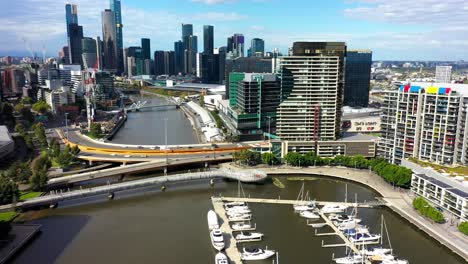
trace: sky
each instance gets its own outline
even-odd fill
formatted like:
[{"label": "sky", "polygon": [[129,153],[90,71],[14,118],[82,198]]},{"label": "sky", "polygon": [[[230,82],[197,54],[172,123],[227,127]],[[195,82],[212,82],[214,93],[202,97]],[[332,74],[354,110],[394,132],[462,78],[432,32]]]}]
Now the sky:
[{"label": "sky", "polygon": [[[236,33],[243,33],[246,38],[246,52],[252,38],[258,37],[265,40],[267,51],[277,48],[285,54],[294,41],[345,41],[350,49],[372,49],[374,60],[468,60],[468,1],[462,0],[274,0],[122,0],[122,7],[124,46],[140,46],[140,38],[150,38],[152,50],[173,50],[173,43],[181,38],[181,23],[190,23],[194,25],[194,34],[198,36],[200,52],[203,48],[203,25],[213,25],[215,29],[215,47],[225,46],[227,37]],[[83,26],[85,36],[90,37],[102,36],[101,11],[109,7],[109,0],[14,0],[0,8],[0,55],[13,55],[24,56],[29,55],[31,50],[42,56],[43,49],[48,56],[57,56],[59,49],[66,44],[65,3],[77,4],[79,24]]]}]

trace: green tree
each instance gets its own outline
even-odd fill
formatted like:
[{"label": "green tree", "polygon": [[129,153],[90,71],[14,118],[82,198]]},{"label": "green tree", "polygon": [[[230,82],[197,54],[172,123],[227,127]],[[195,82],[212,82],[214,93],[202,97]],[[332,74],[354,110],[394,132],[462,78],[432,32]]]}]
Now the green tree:
[{"label": "green tree", "polygon": [[35,191],[39,191],[43,190],[47,183],[47,171],[51,166],[51,162],[49,156],[44,153],[37,157],[31,164],[32,176],[30,177],[30,181],[32,189]]},{"label": "green tree", "polygon": [[24,126],[22,125],[24,124],[19,123],[17,125],[16,123],[15,129],[15,133],[17,133],[21,136],[24,137],[26,135],[26,131]]},{"label": "green tree", "polygon": [[27,183],[29,178],[31,175],[30,163],[29,162],[25,162],[15,161],[3,174],[3,176],[16,182]]},{"label": "green tree", "polygon": [[98,123],[92,123],[90,127],[90,131],[89,133],[91,137],[97,138],[101,137],[102,132],[101,125]]},{"label": "green tree", "polygon": [[42,114],[45,114],[50,108],[46,101],[42,100],[41,100],[33,104],[32,108],[33,110]]},{"label": "green tree", "polygon": [[459,231],[468,236],[468,222],[464,222],[460,223],[458,227]]},{"label": "green tree", "polygon": [[267,152],[262,154],[262,160],[264,164],[272,165],[276,165],[280,162],[279,161],[276,156],[272,153],[271,152]]},{"label": "green tree", "polygon": [[445,222],[445,219],[442,213],[440,212],[428,203],[425,199],[421,197],[418,197],[413,200],[413,207],[417,210],[424,216],[425,216],[431,219],[435,222],[437,223],[441,223]]},{"label": "green tree", "polygon": [[20,195],[17,184],[11,179],[2,176],[1,178],[0,176],[0,204],[8,204],[17,201]]},{"label": "green tree", "polygon": [[204,95],[202,95],[204,94],[200,95],[199,102],[201,107],[202,105],[202,108],[205,104],[204,99]]},{"label": "green tree", "polygon": [[39,143],[41,147],[41,148],[46,149],[48,146],[47,137],[46,137],[44,125],[42,123],[38,123],[34,125],[33,125],[32,129],[33,128],[35,136]]},{"label": "green tree", "polygon": [[58,141],[54,138],[53,138],[50,143],[49,152],[51,157],[54,158],[58,157],[61,151],[60,150],[60,145]]},{"label": "green tree", "polygon": [[32,104],[33,101],[31,97],[27,96],[28,97],[24,97],[21,101],[22,104]]}]

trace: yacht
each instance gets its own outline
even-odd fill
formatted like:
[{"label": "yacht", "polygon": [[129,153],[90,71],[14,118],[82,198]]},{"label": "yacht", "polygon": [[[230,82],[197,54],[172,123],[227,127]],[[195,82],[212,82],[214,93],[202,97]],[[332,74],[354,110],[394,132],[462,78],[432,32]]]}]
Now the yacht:
[{"label": "yacht", "polygon": [[358,244],[362,244],[375,243],[379,242],[379,241],[381,237],[380,235],[371,234],[367,233],[358,233],[348,239],[353,243]]},{"label": "yacht", "polygon": [[310,211],[302,211],[301,213],[300,211],[300,216],[308,219],[320,219],[320,216]]},{"label": "yacht", "polygon": [[352,220],[341,222],[335,222],[334,220],[333,224],[340,230],[353,229],[355,229],[360,226],[357,224],[361,221],[358,219],[354,219],[356,220]]},{"label": "yacht", "polygon": [[233,230],[234,231],[242,231],[255,230],[256,228],[256,223],[255,225],[243,223],[236,223],[231,226],[231,227]]},{"label": "yacht", "polygon": [[344,257],[340,258],[336,258],[334,259],[335,263],[340,264],[360,264],[364,262],[364,260],[363,256],[359,255],[351,255]]},{"label": "yacht", "polygon": [[264,260],[269,258],[275,255],[275,251],[271,250],[258,248],[248,249],[244,248],[241,254],[241,260]]},{"label": "yacht", "polygon": [[251,214],[236,214],[234,215],[230,215],[228,216],[228,220],[233,222],[236,221],[250,221],[251,219]]},{"label": "yacht", "polygon": [[211,241],[213,246],[216,250],[221,251],[223,248],[224,250],[225,244],[223,234],[219,229],[215,229],[210,232]]},{"label": "yacht", "polygon": [[219,224],[217,215],[213,210],[209,210],[211,211],[208,211],[207,217],[209,230],[217,229],[219,228]]},{"label": "yacht", "polygon": [[370,249],[365,249],[361,250],[361,253],[364,255],[368,256],[385,255],[391,253],[392,249],[382,248],[374,248]]},{"label": "yacht", "polygon": [[215,263],[218,264],[227,264],[229,263],[228,260],[227,256],[223,253],[220,252],[216,254],[215,259]]},{"label": "yacht", "polygon": [[336,213],[341,213],[345,211],[348,207],[344,205],[333,204],[329,204],[322,207],[321,212],[325,214]]},{"label": "yacht", "polygon": [[253,240],[261,240],[264,235],[263,233],[253,232],[241,232],[241,233],[236,235],[235,238],[238,242]]},{"label": "yacht", "polygon": [[332,215],[328,218],[333,222],[335,222],[340,223],[352,221],[354,220],[358,222],[358,223],[361,222],[361,219],[355,218],[354,216],[350,215],[343,215],[336,214]]},{"label": "yacht", "polygon": [[235,210],[249,209],[249,207],[247,205],[240,205],[236,206],[227,207],[224,209],[228,211]]},{"label": "yacht", "polygon": [[353,228],[347,229],[340,229],[345,235],[350,236],[356,236],[356,234],[360,233],[362,234],[366,234],[370,233],[368,229],[364,227],[360,226],[358,226]]},{"label": "yacht", "polygon": [[313,201],[306,204],[297,204],[293,205],[294,211],[301,212],[301,211],[305,211],[314,210],[316,207],[315,201]]}]

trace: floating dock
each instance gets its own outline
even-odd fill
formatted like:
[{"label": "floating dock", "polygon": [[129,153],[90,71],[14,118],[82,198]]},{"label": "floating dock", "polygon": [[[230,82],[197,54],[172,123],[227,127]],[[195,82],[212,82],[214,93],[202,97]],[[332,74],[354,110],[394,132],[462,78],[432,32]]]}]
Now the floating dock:
[{"label": "floating dock", "polygon": [[225,210],[223,206],[223,200],[219,198],[213,197],[211,198],[214,210],[219,217],[221,218],[222,222],[220,226],[221,231],[222,231],[225,238],[225,252],[228,257],[230,261],[229,263],[236,264],[242,264],[241,255],[238,248],[237,249],[237,244],[235,239],[233,235],[233,230],[232,230],[226,215]]},{"label": "floating dock", "polygon": [[[252,198],[225,197],[219,197],[224,202],[243,202],[252,203],[275,204],[286,204],[290,205],[301,204],[307,204],[313,201],[303,201],[292,200],[276,199]],[[318,201],[314,201],[317,206],[334,205],[342,205],[350,207],[369,208],[373,208],[385,205],[385,203],[378,201],[373,201],[361,203],[338,202]]]}]

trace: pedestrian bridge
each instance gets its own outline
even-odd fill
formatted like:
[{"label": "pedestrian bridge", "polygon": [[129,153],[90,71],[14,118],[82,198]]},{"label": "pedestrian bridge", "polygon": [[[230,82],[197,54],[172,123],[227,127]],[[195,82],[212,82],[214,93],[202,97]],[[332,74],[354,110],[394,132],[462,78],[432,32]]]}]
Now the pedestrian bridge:
[{"label": "pedestrian bridge", "polygon": [[57,204],[59,202],[78,199],[106,194],[113,194],[116,192],[153,186],[164,185],[170,183],[207,179],[224,178],[247,183],[263,182],[267,177],[265,172],[257,170],[246,170],[238,171],[221,169],[212,171],[188,173],[175,175],[164,176],[146,179],[132,181],[113,184],[91,188],[62,192],[53,191],[48,195],[42,196],[14,204],[0,206],[0,211],[8,211],[17,208],[25,209],[40,206]]}]

